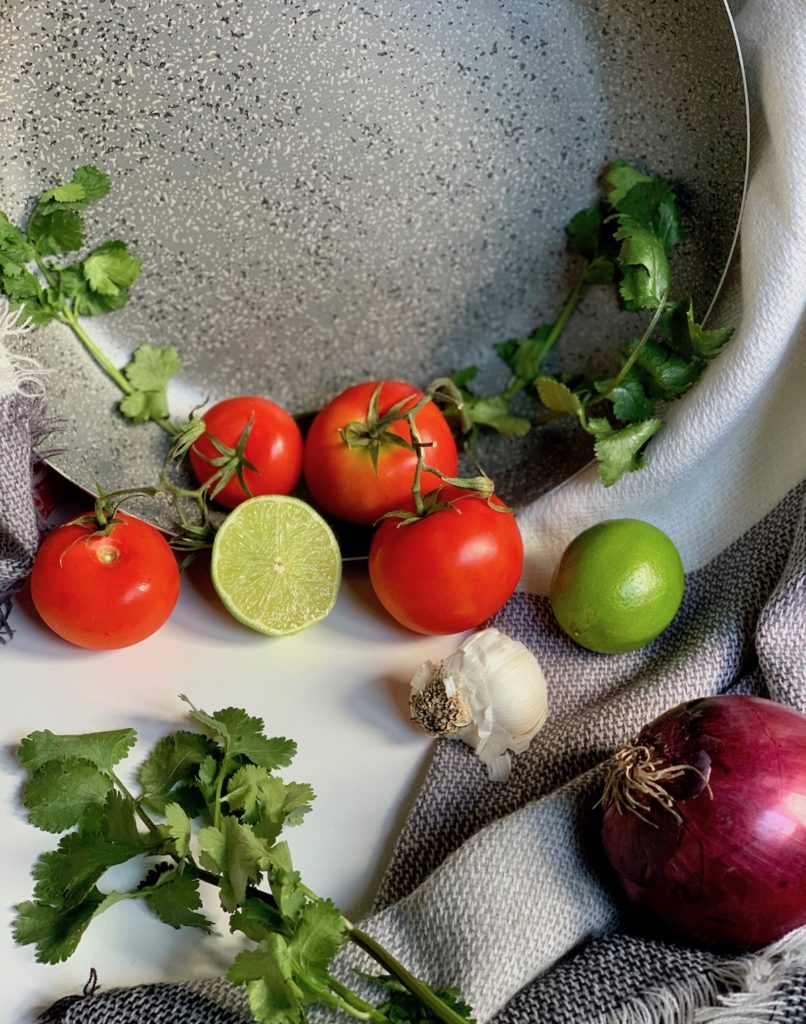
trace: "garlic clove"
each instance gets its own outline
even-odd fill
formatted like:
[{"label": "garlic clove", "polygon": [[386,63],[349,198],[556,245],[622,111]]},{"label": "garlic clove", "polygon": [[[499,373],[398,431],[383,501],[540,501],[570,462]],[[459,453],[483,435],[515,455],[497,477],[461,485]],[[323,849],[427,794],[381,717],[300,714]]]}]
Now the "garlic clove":
[{"label": "garlic clove", "polygon": [[547,689],[542,670],[537,660],[525,646],[492,627],[472,635],[452,654],[436,665],[429,661],[420,666],[411,683],[410,707],[412,716],[430,735],[459,737],[475,750],[487,767],[490,778],[496,781],[506,781],[511,771],[511,753],[522,753],[545,722],[548,712]]}]

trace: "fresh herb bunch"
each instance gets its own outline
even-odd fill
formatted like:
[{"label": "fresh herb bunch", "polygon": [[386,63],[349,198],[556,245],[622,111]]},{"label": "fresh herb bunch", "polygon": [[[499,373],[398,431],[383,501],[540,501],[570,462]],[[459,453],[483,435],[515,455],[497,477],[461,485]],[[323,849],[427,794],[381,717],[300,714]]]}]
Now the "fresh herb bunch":
[{"label": "fresh herb bunch", "polygon": [[122,415],[136,424],[152,419],[172,435],[179,435],[185,427],[170,420],[166,392],[167,384],[182,365],[175,346],[160,347],[147,343],[140,346],[122,370],[113,364],[84,329],[80,318],[95,316],[123,308],[129,298],[129,290],[141,273],[141,262],[121,240],[105,241],[76,259],[74,255],[86,249],[83,211],[107,195],[111,186],[108,177],[91,164],[76,168],[70,181],[44,191],[33,203],[22,227],[13,225],[6,214],[0,211],[0,288],[25,319],[40,327],[56,319],[65,324],[124,394],[118,407]]},{"label": "fresh herb bunch", "polygon": [[[683,237],[680,214],[671,184],[640,172],[623,161],[615,161],[605,174],[606,194],[598,204],[577,213],[566,227],[569,248],[581,264],[575,284],[561,313],[553,323],[539,325],[528,337],[508,340],[494,346],[511,374],[502,392],[488,397],[474,394],[470,385],[478,370],[469,366],[452,377],[462,390],[469,443],[474,444],[480,428],[490,428],[504,435],[523,435],[532,427],[532,420],[514,413],[512,403],[519,391],[535,389],[550,418],[571,414],[595,440],[594,450],[603,484],[612,485],[626,472],[641,468],[645,445],[662,425],[657,406],[682,395],[697,381],[707,364],[732,335],[732,329],[705,330],[695,319],[692,300],[672,301],[670,254]],[[566,378],[545,376],[543,366],[585,291],[596,284],[614,286],[622,308],[632,312],[654,311],[642,335],[626,345],[620,370],[610,378],[579,383]]]},{"label": "fresh herb bunch", "polygon": [[[233,707],[208,715],[183,697],[204,733],[181,730],[163,738],[141,764],[137,776],[141,793],[134,795],[119,777],[117,767],[137,740],[133,728],[67,737],[40,730],[24,738],[17,753],[28,775],[22,797],[32,823],[46,832],[64,834],[55,850],[42,854],[34,868],[34,898],[19,905],[13,932],[18,943],[36,945],[38,962],[55,963],[70,957],[93,918],[124,900],[142,900],[166,925],[212,931],[212,922],[201,912],[200,883],[216,885],[232,931],[242,932],[255,946],[238,954],[229,970],[229,980],[246,988],[252,1013],[258,1022],[303,1024],[309,1006],[320,1005],[345,1012],[363,1021],[467,1024],[471,1014],[454,989],[438,993],[412,975],[384,948],[345,918],[332,901],[313,894],[294,869],[282,829],[300,823],[315,797],[309,784],[282,781],[276,771],[289,765],[297,749],[293,740],[265,737],[263,721]],[[381,965],[386,973],[372,980],[383,986],[386,1001],[376,1008],[330,974],[331,960],[346,941],[353,941]],[[109,867],[145,857],[153,863],[133,889],[103,891],[98,884]]]}]

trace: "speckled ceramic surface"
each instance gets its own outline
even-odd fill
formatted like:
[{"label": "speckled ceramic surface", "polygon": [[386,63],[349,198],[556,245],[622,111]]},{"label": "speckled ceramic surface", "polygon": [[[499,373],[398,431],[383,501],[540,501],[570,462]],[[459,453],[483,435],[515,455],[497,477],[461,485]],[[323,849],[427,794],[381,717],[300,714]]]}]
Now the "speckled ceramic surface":
[{"label": "speckled ceramic surface", "polygon": [[[171,396],[177,413],[206,398],[257,390],[297,411],[314,409],[341,387],[362,378],[390,375],[421,383],[474,361],[496,375],[492,345],[555,315],[565,290],[564,222],[595,195],[595,179],[606,162],[620,155],[684,182],[690,236],[677,256],[676,281],[706,309],[718,286],[734,239],[746,170],[746,108],[737,47],[723,0],[449,0],[299,3],[294,0],[84,0],[9,0],[0,6],[1,206],[16,218],[29,196],[91,161],[112,177],[113,191],[88,217],[90,236],[124,238],[143,260],[143,273],[126,310],[91,321],[92,336],[120,362],[142,341],[177,344],[185,365]],[[157,427],[128,427],[113,414],[117,392],[59,325],[33,335],[29,351],[54,370],[49,387],[55,414],[65,417],[64,451],[53,462],[78,482],[119,486],[152,481],[165,441]],[[556,427],[487,453],[487,467],[509,498],[522,501],[555,483],[589,456],[585,442]],[[613,305],[591,297],[563,349],[571,362],[585,354],[601,360],[623,329]]]}]

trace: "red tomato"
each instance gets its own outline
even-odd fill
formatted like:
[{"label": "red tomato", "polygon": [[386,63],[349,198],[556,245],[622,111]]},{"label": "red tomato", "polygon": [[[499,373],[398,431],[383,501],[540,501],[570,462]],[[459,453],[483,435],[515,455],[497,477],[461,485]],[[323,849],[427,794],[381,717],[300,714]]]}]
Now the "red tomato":
[{"label": "red tomato", "polygon": [[36,556],[30,580],[32,601],[45,623],[61,637],[81,647],[96,649],[111,649],[129,646],[148,637],[164,624],[176,604],[179,592],[179,571],[171,548],[157,529],[119,511],[114,518],[121,520],[100,531],[92,524],[66,523],[53,530],[43,541]]},{"label": "red tomato", "polygon": [[506,508],[496,496],[489,500],[452,487],[446,487],[441,496],[451,507],[436,511],[415,522],[405,523],[398,519],[386,519],[374,534],[369,556],[369,572],[374,591],[388,612],[408,629],[427,634],[460,632],[477,626],[501,608],[517,585],[523,566],[523,546],[519,528],[511,512],[490,507],[490,501],[501,509]]},{"label": "red tomato", "polygon": [[[201,456],[218,459],[221,454],[211,440],[211,435],[234,453],[249,419],[253,420],[243,454],[246,460],[256,466],[255,470],[244,468],[243,475],[252,496],[267,494],[290,494],[301,476],[303,443],[301,432],[296,422],[288,412],[270,400],[254,396],[238,396],[220,402],[204,413],[203,418],[207,433],[195,442],[189,453],[192,470],[200,484],[204,483],[218,470]],[[224,487],[215,494],[215,500],[227,508],[233,508],[249,497],[235,473]]]},{"label": "red tomato", "polygon": [[[381,386],[377,407],[378,417],[382,418],[395,404],[409,398],[402,410],[411,409],[422,396],[422,391],[402,381],[369,381],[348,388],[324,407],[315,418],[305,439],[304,466],[305,481],[316,504],[330,515],[354,523],[370,525],[385,513],[409,505],[417,458],[413,451],[383,438],[382,430],[410,441],[411,435],[406,420],[399,420],[375,432],[377,447],[377,469],[373,462],[371,445],[349,445],[341,435],[341,430],[353,422],[366,423],[370,410],[370,401],[377,388]],[[450,427],[438,407],[430,400],[416,415],[415,422],[422,441],[430,445],[425,451],[426,462],[449,477],[457,473],[457,449]],[[422,494],[441,485],[440,479],[432,473],[424,473],[421,482]]]}]

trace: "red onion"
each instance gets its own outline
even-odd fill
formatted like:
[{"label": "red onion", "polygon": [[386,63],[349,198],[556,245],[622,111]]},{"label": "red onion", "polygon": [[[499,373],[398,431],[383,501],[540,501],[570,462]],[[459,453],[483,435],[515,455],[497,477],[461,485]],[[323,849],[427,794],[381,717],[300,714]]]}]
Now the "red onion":
[{"label": "red onion", "polygon": [[603,832],[604,849],[629,899],[680,937],[691,942],[722,949],[747,950],[766,945],[806,921],[806,715],[765,699],[740,695],[725,695],[685,702],[644,727],[634,743],[620,750],[613,760],[605,785]]}]

